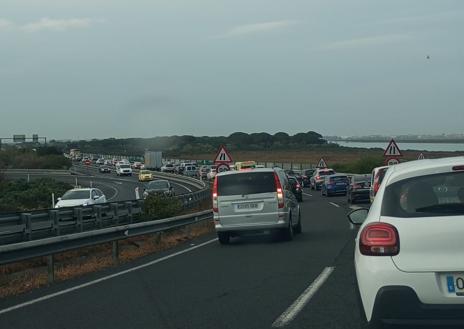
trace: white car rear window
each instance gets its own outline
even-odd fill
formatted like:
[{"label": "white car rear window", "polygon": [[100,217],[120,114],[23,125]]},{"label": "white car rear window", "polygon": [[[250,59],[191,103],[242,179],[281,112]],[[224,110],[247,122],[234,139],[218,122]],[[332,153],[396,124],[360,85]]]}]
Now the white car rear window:
[{"label": "white car rear window", "polygon": [[405,218],[418,217],[451,216],[464,215],[464,172],[453,172],[449,173],[421,176],[403,180],[387,186],[383,198],[381,215],[385,216]]}]

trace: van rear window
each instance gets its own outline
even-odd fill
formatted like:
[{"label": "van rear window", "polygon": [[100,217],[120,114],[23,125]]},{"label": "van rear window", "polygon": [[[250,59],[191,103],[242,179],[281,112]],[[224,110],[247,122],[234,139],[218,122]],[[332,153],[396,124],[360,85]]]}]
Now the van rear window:
[{"label": "van rear window", "polygon": [[221,176],[218,177],[218,195],[221,196],[240,195],[264,193],[275,192],[276,188],[274,174],[273,172],[251,172],[247,173],[243,173]]}]

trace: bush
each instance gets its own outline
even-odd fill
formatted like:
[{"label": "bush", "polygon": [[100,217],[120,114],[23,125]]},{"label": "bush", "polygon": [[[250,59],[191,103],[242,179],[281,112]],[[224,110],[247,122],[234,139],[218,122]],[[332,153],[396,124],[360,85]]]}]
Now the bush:
[{"label": "bush", "polygon": [[144,214],[151,219],[160,219],[172,217],[180,214],[182,210],[182,204],[178,199],[161,195],[149,194],[144,202]]},{"label": "bush", "polygon": [[367,174],[371,173],[374,168],[384,165],[384,159],[381,157],[364,157],[354,162],[345,164],[335,164],[332,166],[335,171],[340,172],[346,173],[363,174]]},{"label": "bush", "polygon": [[5,180],[0,182],[0,211],[7,212],[27,211],[39,209],[46,209],[51,207],[51,194],[54,193],[56,197],[63,194],[73,187],[69,184],[60,182],[47,178],[43,178],[29,182],[25,180],[9,181]]},{"label": "bush", "polygon": [[36,152],[30,150],[26,150],[11,150],[0,152],[0,166],[4,166],[5,168],[26,169],[68,169],[72,164],[70,160],[59,154],[52,153],[51,148],[44,151]]}]

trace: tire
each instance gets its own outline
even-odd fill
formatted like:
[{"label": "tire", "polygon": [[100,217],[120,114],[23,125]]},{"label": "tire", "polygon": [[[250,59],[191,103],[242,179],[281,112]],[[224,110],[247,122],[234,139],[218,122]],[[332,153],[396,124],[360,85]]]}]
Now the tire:
[{"label": "tire", "polygon": [[217,232],[218,238],[220,244],[225,245],[229,244],[230,240],[230,234],[227,232]]},{"label": "tire", "polygon": [[[282,230],[281,232],[282,240],[286,241],[290,241],[293,240],[294,234],[293,226],[292,221],[292,220],[290,219],[288,227],[283,229]],[[291,219],[291,215],[290,213],[290,217]]]},{"label": "tire", "polygon": [[301,213],[299,210],[298,220],[298,224],[295,226],[294,231],[295,234],[301,234],[302,232],[301,214]]}]

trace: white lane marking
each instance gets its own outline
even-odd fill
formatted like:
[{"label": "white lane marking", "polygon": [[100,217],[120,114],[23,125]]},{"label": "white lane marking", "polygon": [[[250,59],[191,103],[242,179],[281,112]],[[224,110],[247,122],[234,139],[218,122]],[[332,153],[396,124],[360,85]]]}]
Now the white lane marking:
[{"label": "white lane marking", "polygon": [[310,285],[294,302],[294,303],[289,307],[276,319],[272,325],[272,327],[277,328],[282,327],[286,325],[293,320],[304,307],[322,286],[329,277],[333,271],[334,271],[335,267],[326,267],[321,273]]},{"label": "white lane marking", "polygon": [[99,182],[95,182],[95,185],[99,185],[106,186],[108,188],[113,189],[114,193],[110,198],[107,198],[107,201],[110,201],[116,198],[119,194],[119,190],[113,186],[110,185],[105,183]]},{"label": "white lane marking", "polygon": [[330,202],[328,203],[338,208],[341,206],[333,202]]},{"label": "white lane marking", "polygon": [[62,295],[66,294],[73,291],[97,284],[98,283],[132,272],[139,270],[144,268],[164,261],[191,251],[209,244],[218,240],[216,239],[209,240],[203,243],[172,254],[155,260],[120,272],[110,275],[79,285],[54,293],[47,295],[22,303],[0,310],[0,315],[34,304]]},{"label": "white lane marking", "polygon": [[119,181],[114,181],[115,184],[122,185],[123,183]]},{"label": "white lane marking", "polygon": [[355,210],[363,208],[362,207],[354,205],[352,205],[351,204],[350,209]]},{"label": "white lane marking", "polygon": [[303,193],[304,195],[312,197],[314,195],[307,193]]}]

